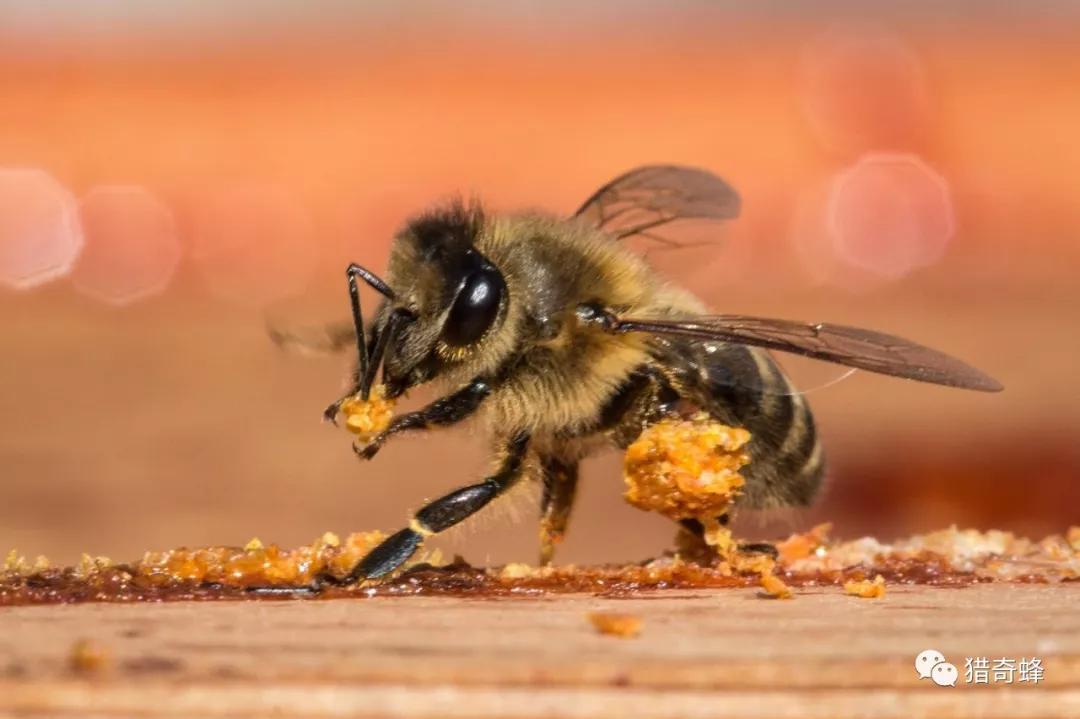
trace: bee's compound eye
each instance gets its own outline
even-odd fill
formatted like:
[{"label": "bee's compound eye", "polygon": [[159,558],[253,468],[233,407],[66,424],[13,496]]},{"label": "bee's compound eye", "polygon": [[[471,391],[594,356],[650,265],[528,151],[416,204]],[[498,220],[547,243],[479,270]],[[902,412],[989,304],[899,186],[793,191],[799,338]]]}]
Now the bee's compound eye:
[{"label": "bee's compound eye", "polygon": [[472,273],[467,279],[455,299],[442,332],[442,340],[451,346],[459,347],[474,343],[484,335],[495,321],[505,289],[505,283],[500,273],[494,267],[485,267]]}]

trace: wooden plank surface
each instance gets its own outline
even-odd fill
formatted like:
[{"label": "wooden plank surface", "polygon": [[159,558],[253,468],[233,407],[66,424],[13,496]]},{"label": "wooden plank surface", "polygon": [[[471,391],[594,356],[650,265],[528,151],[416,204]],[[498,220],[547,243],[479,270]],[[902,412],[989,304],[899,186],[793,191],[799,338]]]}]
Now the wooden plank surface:
[{"label": "wooden plank surface", "polygon": [[[35,606],[0,608],[0,715],[98,716],[331,717],[337,716],[420,717],[778,717],[1027,717],[1080,716],[1080,585],[998,585],[954,589],[893,586],[883,600],[858,600],[833,587],[799,589],[795,601],[763,600],[755,589],[657,591],[626,599],[578,595],[493,599],[414,597],[332,600]],[[1041,657],[1046,675],[1039,684],[964,685],[964,657]],[[938,687],[915,676],[914,657],[928,647],[939,650],[962,671],[958,687]],[[586,618],[593,611],[632,613],[644,619],[640,637],[629,639],[598,635]],[[71,667],[72,647],[83,639],[106,654],[103,667],[81,672]]]}]

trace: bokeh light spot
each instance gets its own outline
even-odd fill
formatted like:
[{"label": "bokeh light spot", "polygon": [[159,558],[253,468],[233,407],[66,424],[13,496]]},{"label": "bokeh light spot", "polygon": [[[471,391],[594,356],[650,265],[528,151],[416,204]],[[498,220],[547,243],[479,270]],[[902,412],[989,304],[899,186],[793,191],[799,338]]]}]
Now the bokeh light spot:
[{"label": "bokeh light spot", "polygon": [[317,263],[318,253],[313,220],[294,195],[278,187],[252,184],[223,188],[196,207],[192,244],[192,257],[211,291],[222,297],[250,307],[261,307],[278,300],[300,294],[305,290]]},{"label": "bokeh light spot", "polygon": [[146,189],[138,186],[101,186],[88,193],[79,205],[86,245],[71,275],[75,289],[86,295],[109,303],[121,305],[161,292],[169,283],[182,256],[174,219],[170,209]]},{"label": "bokeh light spot", "polygon": [[820,35],[806,51],[803,66],[802,99],[807,118],[817,137],[827,147],[851,156],[877,147],[910,148],[916,143],[926,124],[929,105],[923,66],[915,52],[896,35],[883,28],[857,23],[840,25]]},{"label": "bokeh light spot", "polygon": [[837,258],[848,264],[890,279],[902,277],[915,269],[933,264],[943,256],[955,229],[954,212],[949,187],[944,178],[918,158],[910,155],[872,154],[863,157],[853,166],[840,173],[833,182],[828,203],[827,217],[828,229]]},{"label": "bokeh light spot", "polygon": [[16,289],[25,289],[40,285],[68,273],[79,254],[83,244],[82,232],[79,224],[75,199],[57,180],[43,170],[30,168],[0,168],[0,283]]}]

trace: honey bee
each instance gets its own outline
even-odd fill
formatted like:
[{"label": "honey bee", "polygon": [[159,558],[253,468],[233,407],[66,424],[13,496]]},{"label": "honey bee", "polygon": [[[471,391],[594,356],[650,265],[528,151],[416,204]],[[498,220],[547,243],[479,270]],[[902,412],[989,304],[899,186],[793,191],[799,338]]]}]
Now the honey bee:
[{"label": "honey bee", "polygon": [[[740,197],[724,180],[702,169],[667,165],[638,167],[600,187],[569,219],[545,214],[488,215],[477,205],[454,201],[410,220],[393,241],[386,280],[355,263],[346,270],[354,330],[336,335],[356,344],[358,359],[351,392],[325,410],[331,420],[349,396],[368,398],[380,368],[387,398],[430,382],[441,382],[450,392],[419,410],[396,416],[385,430],[354,449],[362,459],[371,459],[394,436],[453,425],[473,417],[486,426],[496,453],[495,469],[482,481],[459,488],[423,506],[407,525],[364,557],[346,577],[327,580],[345,584],[381,577],[400,567],[428,537],[464,521],[524,479],[542,482],[540,562],[547,565],[567,527],[577,485],[579,460],[604,445],[625,448],[649,425],[691,407],[724,424],[747,428],[753,437],[740,507],[763,508],[809,504],[822,483],[824,460],[810,408],[768,353],[782,351],[898,377],[980,391],[998,391],[1003,387],[988,375],[941,352],[880,332],[830,324],[712,314],[690,293],[664,281],[623,241],[633,237],[674,245],[673,232],[681,220],[726,220],[739,214]],[[365,282],[384,297],[370,328],[365,328],[357,282]]]}]

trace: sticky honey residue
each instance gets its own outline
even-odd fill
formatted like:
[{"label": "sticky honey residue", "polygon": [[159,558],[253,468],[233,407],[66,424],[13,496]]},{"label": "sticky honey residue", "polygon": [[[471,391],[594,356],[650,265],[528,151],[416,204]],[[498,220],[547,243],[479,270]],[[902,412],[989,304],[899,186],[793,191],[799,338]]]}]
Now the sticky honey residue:
[{"label": "sticky honey residue", "polygon": [[[666,589],[758,588],[783,596],[783,587],[834,586],[876,578],[869,584],[959,586],[988,582],[1056,583],[1080,581],[1080,551],[1074,544],[1080,534],[1076,529],[1034,540],[999,531],[960,530],[955,527],[887,542],[868,537],[837,542],[822,525],[778,543],[781,558],[735,551],[725,558],[712,553],[697,561],[678,551],[638,563],[589,566],[532,566],[519,564],[488,568],[473,566],[459,558],[444,566],[436,552],[409,560],[400,572],[383,579],[345,587],[311,582],[323,571],[342,578],[384,537],[380,532],[355,533],[342,540],[329,532],[308,546],[288,550],[254,541],[239,547],[213,547],[150,552],[137,562],[121,563],[87,555],[75,567],[28,561],[14,550],[0,566],[0,606],[98,601],[107,602],[391,596],[539,596],[569,592],[624,597]],[[250,592],[271,586],[274,592]]]},{"label": "sticky honey residue", "polygon": [[872,580],[852,580],[844,583],[843,588],[846,594],[862,598],[873,599],[884,598],[886,591],[885,581],[883,576],[879,574]]},{"label": "sticky honey residue", "polygon": [[385,430],[389,425],[392,419],[395,400],[386,398],[385,386],[380,384],[373,387],[369,400],[364,400],[358,396],[351,397],[342,402],[340,409],[346,429],[357,435],[360,442],[370,441],[375,435]]},{"label": "sticky honey residue", "polygon": [[[710,529],[709,523],[729,509],[745,482],[738,471],[751,460],[745,447],[751,436],[745,429],[732,428],[714,421],[705,414],[699,413],[687,419],[665,419],[646,428],[637,440],[627,448],[624,459],[625,498],[631,505],[646,511],[653,511],[674,519],[696,518]],[[723,542],[723,537],[717,533],[713,542]]]},{"label": "sticky honey residue", "polygon": [[599,612],[593,612],[586,615],[594,628],[601,634],[623,638],[632,638],[639,635],[642,625],[642,620],[639,616],[623,613]]},{"label": "sticky honey residue", "polygon": [[350,534],[343,543],[335,534],[327,533],[311,544],[292,550],[284,550],[273,544],[264,546],[258,539],[251,540],[243,547],[209,547],[190,549],[183,548],[161,552],[147,552],[140,561],[131,567],[132,580],[138,584],[153,587],[182,583],[206,584],[236,587],[277,586],[295,586],[309,584],[324,573],[339,576],[345,575],[369,552],[386,537],[383,533],[375,531]]}]

